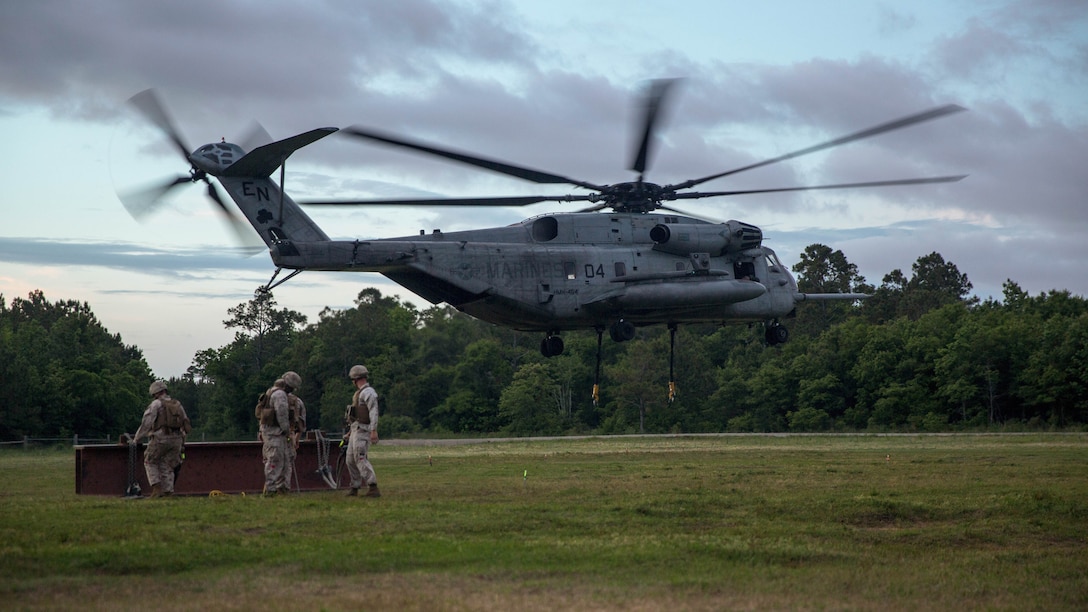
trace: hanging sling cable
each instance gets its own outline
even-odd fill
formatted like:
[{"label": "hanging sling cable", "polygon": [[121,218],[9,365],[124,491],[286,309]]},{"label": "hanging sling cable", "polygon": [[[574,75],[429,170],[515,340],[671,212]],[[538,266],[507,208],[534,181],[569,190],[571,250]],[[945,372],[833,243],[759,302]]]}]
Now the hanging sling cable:
[{"label": "hanging sling cable", "polygon": [[135,498],[142,497],[142,491],[140,486],[136,479],[136,472],[137,444],[128,444],[127,477],[127,485],[124,494],[125,498]]},{"label": "hanging sling cable", "polygon": [[332,490],[338,488],[338,483],[329,466],[329,460],[331,440],[325,436],[321,430],[315,430],[318,459],[318,467],[317,471]]}]

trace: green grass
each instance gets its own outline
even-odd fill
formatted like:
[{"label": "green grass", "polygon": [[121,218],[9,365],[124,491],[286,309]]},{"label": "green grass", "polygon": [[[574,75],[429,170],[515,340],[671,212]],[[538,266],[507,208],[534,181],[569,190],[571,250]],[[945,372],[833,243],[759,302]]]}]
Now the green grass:
[{"label": "green grass", "polygon": [[960,436],[750,436],[602,439],[484,443],[454,446],[376,446],[371,452],[384,494],[380,499],[350,499],[333,491],[269,499],[239,496],[134,500],[74,495],[73,452],[0,451],[0,608],[321,609],[497,610],[524,609],[1088,609],[1088,434]]}]

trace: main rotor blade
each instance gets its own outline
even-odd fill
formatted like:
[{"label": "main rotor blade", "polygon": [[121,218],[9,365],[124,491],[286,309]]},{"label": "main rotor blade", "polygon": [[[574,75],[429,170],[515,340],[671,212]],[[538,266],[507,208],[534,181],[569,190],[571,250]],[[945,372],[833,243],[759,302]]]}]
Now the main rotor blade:
[{"label": "main rotor blade", "polygon": [[888,122],[857,132],[780,156],[724,172],[697,179],[693,179],[674,185],[670,185],[668,189],[685,189],[715,179],[764,166],[844,144],[942,117],[951,114],[966,110],[962,107],[954,104],[950,104]]},{"label": "main rotor blade", "polygon": [[577,210],[576,213],[588,213],[597,212],[606,208],[613,206],[613,204],[608,202],[601,202],[593,206]]},{"label": "main rotor blade", "polygon": [[719,219],[714,219],[704,216],[695,214],[677,209],[672,207],[661,205],[657,210],[664,210],[680,214],[686,216],[694,218],[714,224],[719,224],[724,223]]},{"label": "main rotor blade", "polygon": [[187,163],[189,162],[189,156],[193,151],[184,141],[167,114],[163,105],[154,89],[147,89],[132,96],[128,101],[150,121],[158,127],[162,132],[168,136]]},{"label": "main rotor blade", "polygon": [[675,194],[663,199],[672,200],[693,199],[750,194],[835,189],[889,186],[957,182],[968,175],[955,175],[952,176],[865,182],[777,188],[738,190],[711,192],[691,192]]},{"label": "main rotor blade", "polygon": [[667,93],[679,79],[663,79],[652,81],[643,102],[643,110],[642,123],[643,129],[639,147],[629,169],[639,173],[640,180],[646,169],[651,146],[654,140],[655,125],[664,103]]},{"label": "main rotor blade", "polygon": [[172,179],[168,182],[124,193],[118,193],[118,197],[133,218],[139,221],[154,211],[158,202],[170,191],[176,187],[191,181],[191,176],[180,176],[175,179]]},{"label": "main rotor blade", "polygon": [[522,196],[500,197],[460,198],[415,199],[364,200],[336,201],[303,201],[298,204],[305,206],[385,206],[389,205],[402,206],[524,206],[547,201],[569,202],[576,201],[587,201],[592,196],[563,195],[561,196]]},{"label": "main rotor blade", "polygon": [[604,187],[558,175],[488,159],[469,154],[445,149],[389,135],[373,130],[352,125],[342,131],[354,136],[396,146],[400,146],[420,152],[445,158],[541,184],[571,184],[600,192]]}]

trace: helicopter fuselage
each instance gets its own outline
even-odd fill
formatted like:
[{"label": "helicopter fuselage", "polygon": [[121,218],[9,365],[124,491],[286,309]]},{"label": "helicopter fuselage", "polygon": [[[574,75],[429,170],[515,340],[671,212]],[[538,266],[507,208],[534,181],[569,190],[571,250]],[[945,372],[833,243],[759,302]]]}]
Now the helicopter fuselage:
[{"label": "helicopter fuselage", "polygon": [[[286,238],[272,245],[269,252],[277,266],[289,269],[378,272],[433,303],[445,302],[479,319],[520,330],[552,332],[601,326],[623,319],[637,325],[761,321],[787,316],[795,306],[796,282],[770,249],[759,245],[758,238],[729,252],[723,245],[729,241],[721,236],[742,232],[759,234],[756,228],[734,221],[716,224],[672,214],[602,213],[564,213],[538,216],[507,227],[371,240],[294,241]],[[690,246],[676,243],[699,233],[719,240],[688,241]],[[650,235],[664,233],[666,227],[670,234],[668,242],[655,242]]]}]

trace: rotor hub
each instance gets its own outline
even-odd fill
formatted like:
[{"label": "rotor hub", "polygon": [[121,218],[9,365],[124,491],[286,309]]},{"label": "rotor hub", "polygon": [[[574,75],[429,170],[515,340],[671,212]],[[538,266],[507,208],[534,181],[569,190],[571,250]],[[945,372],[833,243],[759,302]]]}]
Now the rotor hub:
[{"label": "rotor hub", "polygon": [[657,209],[663,199],[667,199],[670,191],[657,184],[639,181],[613,184],[601,192],[601,199],[616,212],[627,213],[648,213]]}]

